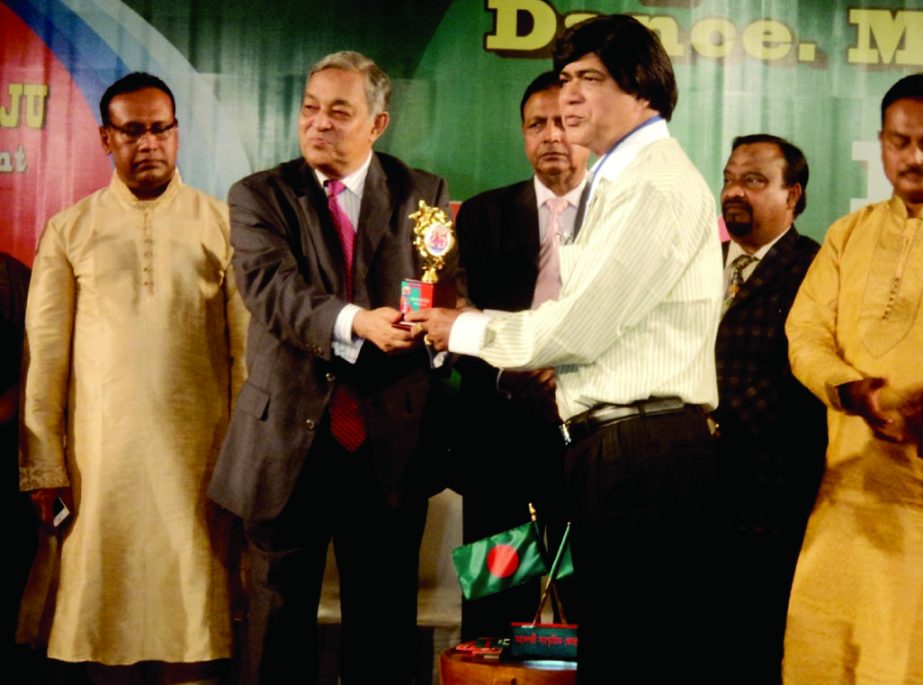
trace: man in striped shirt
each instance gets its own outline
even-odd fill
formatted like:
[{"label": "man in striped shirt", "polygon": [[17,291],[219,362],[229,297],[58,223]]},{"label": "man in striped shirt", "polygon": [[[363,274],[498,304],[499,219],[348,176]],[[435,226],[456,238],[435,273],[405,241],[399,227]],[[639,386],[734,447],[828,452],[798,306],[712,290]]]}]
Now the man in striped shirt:
[{"label": "man in striped shirt", "polygon": [[512,314],[471,311],[434,310],[414,316],[435,348],[479,357],[502,369],[555,367],[562,431],[569,447],[565,465],[578,584],[580,682],[613,682],[616,673],[631,681],[642,671],[647,682],[692,680],[697,670],[714,674],[709,641],[699,622],[713,606],[714,527],[711,508],[715,456],[705,413],[717,404],[714,345],[722,298],[721,252],[715,225],[716,211],[709,187],[666,128],[678,96],[670,60],[655,35],[630,16],[615,15],[588,20],[570,29],[555,46],[555,67],[562,81],[560,100],[568,142],[586,146],[600,157],[593,170],[585,216],[574,243],[560,248],[561,295],[535,310]]}]

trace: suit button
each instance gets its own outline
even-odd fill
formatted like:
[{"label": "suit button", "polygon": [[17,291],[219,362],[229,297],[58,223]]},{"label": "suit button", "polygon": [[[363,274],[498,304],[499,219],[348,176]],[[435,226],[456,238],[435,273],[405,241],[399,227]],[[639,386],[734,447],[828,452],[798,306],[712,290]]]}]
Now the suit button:
[{"label": "suit button", "polygon": [[329,382],[334,382],[336,379],[336,375],[332,372],[327,372],[325,375],[326,380]]},{"label": "suit button", "polygon": [[307,426],[308,430],[315,430],[316,426],[316,422],[315,421],[311,419],[307,419],[305,422],[306,427]]}]

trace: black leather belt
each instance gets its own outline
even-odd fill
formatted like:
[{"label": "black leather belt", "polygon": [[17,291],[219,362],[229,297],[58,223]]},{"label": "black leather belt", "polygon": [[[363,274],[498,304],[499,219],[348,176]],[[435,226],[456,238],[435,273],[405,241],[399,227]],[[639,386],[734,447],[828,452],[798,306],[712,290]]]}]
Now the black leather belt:
[{"label": "black leather belt", "polygon": [[602,427],[637,416],[662,414],[681,410],[689,406],[699,405],[687,405],[680,397],[665,397],[638,401],[629,405],[601,404],[594,407],[565,421],[559,426],[565,445],[569,445],[587,436]]}]

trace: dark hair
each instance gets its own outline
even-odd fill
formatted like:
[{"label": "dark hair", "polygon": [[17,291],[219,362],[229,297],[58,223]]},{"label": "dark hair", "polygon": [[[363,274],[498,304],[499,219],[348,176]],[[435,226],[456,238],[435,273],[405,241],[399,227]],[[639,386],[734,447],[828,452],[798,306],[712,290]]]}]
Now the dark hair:
[{"label": "dark hair", "polygon": [[561,84],[557,72],[553,71],[547,71],[538,75],[527,87],[522,97],[520,104],[520,110],[521,120],[524,120],[524,110],[527,102],[534,94],[555,88],[560,88]]},{"label": "dark hair", "polygon": [[171,90],[160,78],[144,72],[132,72],[113,83],[107,88],[100,101],[99,108],[102,124],[105,126],[110,124],[109,113],[110,102],[117,96],[138,91],[147,88],[154,88],[160,90],[169,96],[175,118],[175,99]]},{"label": "dark hair", "polygon": [[790,187],[798,183],[801,187],[801,194],[793,211],[796,217],[802,213],[806,207],[806,191],[809,178],[809,170],[808,163],[801,149],[783,138],[769,134],[761,133],[735,137],[732,143],[732,153],[738,146],[764,143],[773,144],[778,147],[785,161],[785,167],[783,171],[783,181],[786,187]]},{"label": "dark hair", "polygon": [[886,93],[881,103],[881,123],[884,124],[886,110],[895,102],[902,99],[923,99],[923,73],[917,73],[906,76],[895,83]]},{"label": "dark hair", "polygon": [[568,64],[592,52],[600,59],[620,89],[625,93],[647,101],[665,120],[670,120],[677,101],[677,87],[670,59],[657,36],[631,16],[617,14],[588,19],[573,26],[564,33],[554,46],[554,69],[559,72]]}]

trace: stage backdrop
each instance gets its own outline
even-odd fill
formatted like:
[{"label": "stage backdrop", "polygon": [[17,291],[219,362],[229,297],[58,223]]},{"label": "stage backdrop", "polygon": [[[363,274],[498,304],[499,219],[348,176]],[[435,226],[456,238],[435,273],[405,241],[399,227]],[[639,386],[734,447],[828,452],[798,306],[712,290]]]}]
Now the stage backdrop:
[{"label": "stage backdrop", "polygon": [[107,84],[131,70],[147,70],[164,78],[175,91],[181,132],[180,166],[187,182],[223,198],[230,184],[243,175],[299,155],[295,128],[305,72],[314,60],[333,50],[356,49],[374,58],[394,79],[393,122],[378,148],[447,177],[454,200],[525,177],[530,172],[521,152],[518,104],[523,87],[534,75],[550,67],[549,51],[556,35],[577,20],[599,13],[628,12],[658,32],[675,65],[681,95],[671,128],[716,192],[733,136],[766,131],[789,138],[803,148],[812,167],[807,210],[798,227],[819,239],[834,218],[888,193],[878,153],[879,102],[886,88],[903,75],[923,70],[923,0],[799,0],[388,0],[233,0],[0,0],[0,247],[31,263],[35,241],[47,217],[107,182],[112,170],[98,143],[98,100]]}]

